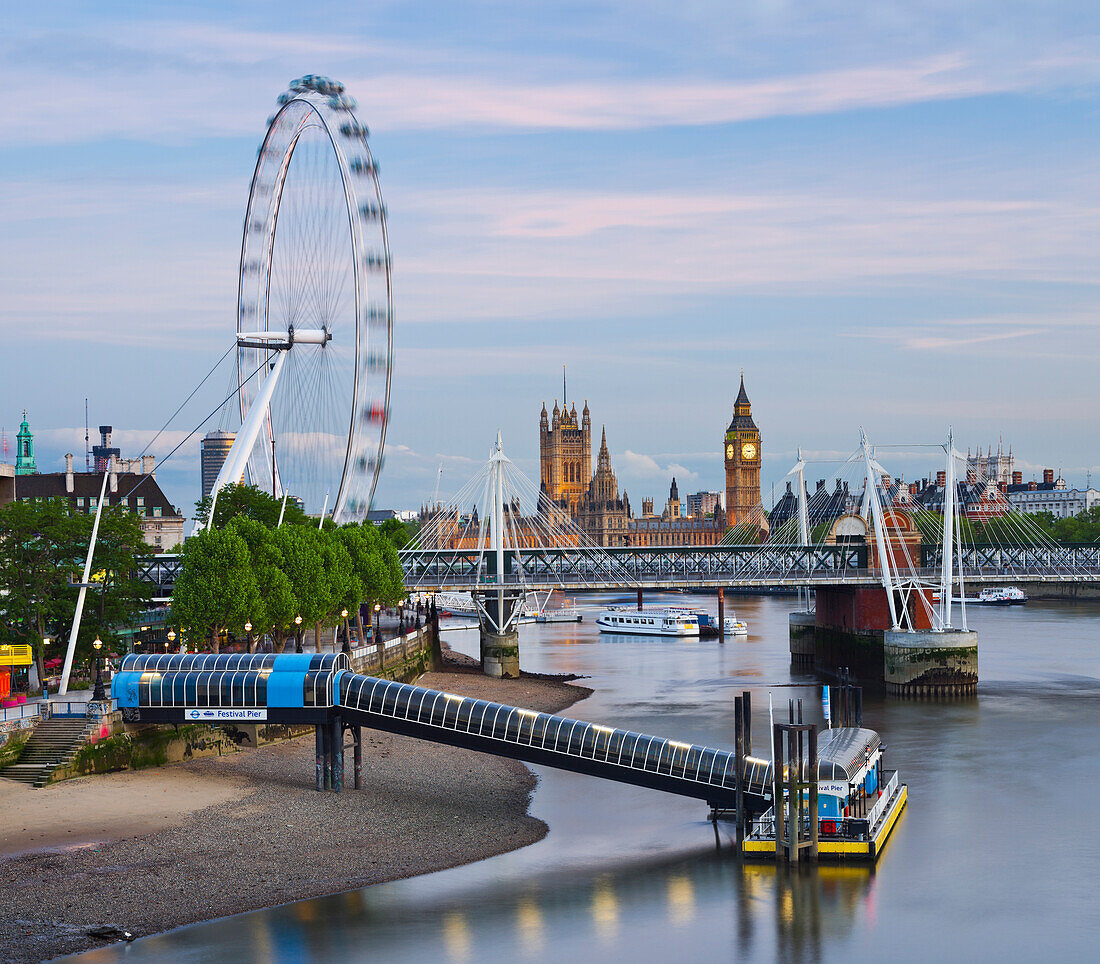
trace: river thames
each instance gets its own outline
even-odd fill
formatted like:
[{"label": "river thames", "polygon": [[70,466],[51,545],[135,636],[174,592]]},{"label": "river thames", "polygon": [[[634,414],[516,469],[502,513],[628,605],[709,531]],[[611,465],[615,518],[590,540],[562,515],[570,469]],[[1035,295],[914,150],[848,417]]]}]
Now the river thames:
[{"label": "river thames", "polygon": [[[86,961],[501,961],[727,959],[806,961],[977,959],[1091,958],[1100,928],[1100,739],[1100,603],[1031,603],[1022,608],[969,610],[971,627],[979,632],[980,684],[977,698],[952,703],[902,702],[867,692],[863,719],[888,745],[886,760],[909,786],[909,803],[877,866],[780,868],[740,863],[729,848],[733,824],[712,826],[700,802],[540,767],[531,812],[549,824],[548,837],[533,846],[452,870],[210,922],[85,954]],[[685,741],[733,747],[733,696],[752,690],[756,752],[766,755],[768,695],[785,711],[787,698],[803,698],[810,721],[821,722],[821,680],[789,664],[787,632],[788,597],[727,597],[751,635],[720,642],[600,635],[593,621],[604,602],[624,598],[608,595],[578,600],[586,614],[583,623],[521,627],[522,664],[525,671],[580,674],[596,692],[565,714]],[[477,632],[445,633],[453,649],[476,654]],[[714,596],[647,598],[646,605],[699,603],[714,610]]]}]

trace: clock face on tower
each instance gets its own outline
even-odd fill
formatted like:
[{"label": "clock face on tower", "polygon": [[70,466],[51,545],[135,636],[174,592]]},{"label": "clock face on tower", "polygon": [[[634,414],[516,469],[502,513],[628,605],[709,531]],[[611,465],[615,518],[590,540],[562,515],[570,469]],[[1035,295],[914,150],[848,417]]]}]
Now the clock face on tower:
[{"label": "clock face on tower", "polygon": [[727,459],[732,459],[734,456],[734,445],[731,443],[727,444],[726,451],[726,455]]},{"label": "clock face on tower", "polygon": [[755,443],[751,442],[747,442],[742,446],[741,453],[743,459],[750,461],[756,458],[757,452],[757,447]]}]

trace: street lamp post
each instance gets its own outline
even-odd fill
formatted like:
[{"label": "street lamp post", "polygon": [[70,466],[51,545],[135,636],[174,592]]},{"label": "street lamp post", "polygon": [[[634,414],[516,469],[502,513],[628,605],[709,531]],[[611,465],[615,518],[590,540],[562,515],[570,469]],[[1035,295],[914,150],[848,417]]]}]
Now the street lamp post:
[{"label": "street lamp post", "polygon": [[341,651],[345,653],[350,653],[350,633],[348,623],[348,611],[345,607],[341,612],[341,616],[344,624],[344,639]]},{"label": "street lamp post", "polygon": [[170,647],[174,642],[177,637],[177,635],[173,629],[169,629],[167,636],[167,641],[165,645],[166,654]]},{"label": "street lamp post", "polygon": [[252,640],[251,633],[253,628],[250,621],[246,621],[244,625],[244,629],[246,633],[246,643],[249,654],[252,652]]},{"label": "street lamp post", "polygon": [[[47,649],[51,641],[51,637],[45,636],[42,638],[43,652],[42,658],[43,670],[45,668]],[[48,699],[48,684],[47,684],[44,670],[41,682],[43,699]]]},{"label": "street lamp post", "polygon": [[302,619],[301,615],[296,616],[294,621],[296,628],[295,635],[296,633],[296,653],[302,653],[303,651],[300,626],[301,628]]},{"label": "street lamp post", "polygon": [[103,645],[102,641],[98,635],[92,644],[96,652],[96,673],[93,694],[93,700],[98,701],[102,701],[106,699],[103,684],[101,668],[100,651]]}]

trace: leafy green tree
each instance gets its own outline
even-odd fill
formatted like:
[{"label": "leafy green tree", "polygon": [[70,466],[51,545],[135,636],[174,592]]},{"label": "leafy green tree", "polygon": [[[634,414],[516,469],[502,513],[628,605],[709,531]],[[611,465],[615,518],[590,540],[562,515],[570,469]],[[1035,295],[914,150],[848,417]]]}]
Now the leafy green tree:
[{"label": "leafy green tree", "polygon": [[395,518],[385,520],[377,527],[372,526],[381,536],[387,540],[397,549],[404,549],[415,537],[419,531],[420,527],[419,521],[412,521],[404,522]]},{"label": "leafy green tree", "polygon": [[[0,639],[31,646],[40,679],[44,677],[43,637],[59,640],[52,653],[61,655],[73,618],[78,589],[72,584],[81,578],[95,517],[74,511],[66,499],[56,499],[43,502],[14,501],[0,511]],[[148,552],[136,516],[110,507],[103,512],[93,560],[93,588],[88,590],[76,650],[78,659],[91,658],[93,639],[98,635],[109,645],[118,641],[117,627],[130,625],[148,602],[149,592],[146,584],[134,578],[135,556]]]},{"label": "leafy green tree", "polygon": [[[269,493],[255,486],[241,483],[226,485],[219,491],[214,512],[214,528],[223,528],[231,519],[243,516],[262,523],[271,529],[276,529],[283,506],[282,500],[273,498]],[[296,525],[310,522],[296,501],[287,498],[283,524]],[[208,522],[212,498],[207,496],[196,503],[196,519],[204,525]]]},{"label": "leafy green tree", "polygon": [[[102,512],[93,559],[93,580],[99,585],[88,590],[78,644],[84,646],[90,657],[93,653],[92,642],[98,635],[115,652],[121,640],[118,630],[132,625],[141,611],[148,607],[151,591],[150,585],[136,576],[136,556],[149,554],[149,547],[145,542],[138,516],[120,507],[112,506]],[[90,540],[94,517],[75,515],[81,531],[80,540],[85,547]]]},{"label": "leafy green tree", "polygon": [[0,511],[0,631],[4,642],[28,645],[32,647],[40,679],[44,677],[42,638],[58,635],[66,622],[71,623],[77,591],[67,584],[76,569],[80,548],[80,526],[62,500],[51,500],[44,504],[20,501],[11,502]]},{"label": "leafy green tree", "polygon": [[[322,533],[311,526],[283,526],[272,533],[274,546],[279,555],[279,566],[288,579],[298,610],[286,623],[275,623],[276,637],[285,641],[290,635],[304,632],[305,628],[321,622],[334,607],[329,595],[330,585],[324,572],[324,558],[322,550]],[[298,615],[303,621],[299,627],[293,622]]]},{"label": "leafy green tree", "polygon": [[248,546],[253,573],[257,584],[259,600],[255,613],[249,617],[255,634],[248,639],[249,650],[254,651],[256,637],[270,631],[277,636],[276,627],[292,625],[298,607],[289,578],[281,567],[282,559],[273,537],[273,531],[259,521],[240,515],[230,522],[228,529],[239,535]]},{"label": "leafy green tree", "polygon": [[249,546],[239,533],[231,529],[213,529],[201,531],[186,542],[182,553],[180,573],[175,585],[172,607],[175,619],[186,628],[192,640],[208,636],[212,651],[218,652],[220,631],[224,629],[238,635],[243,635],[245,625],[260,608],[260,595]]}]

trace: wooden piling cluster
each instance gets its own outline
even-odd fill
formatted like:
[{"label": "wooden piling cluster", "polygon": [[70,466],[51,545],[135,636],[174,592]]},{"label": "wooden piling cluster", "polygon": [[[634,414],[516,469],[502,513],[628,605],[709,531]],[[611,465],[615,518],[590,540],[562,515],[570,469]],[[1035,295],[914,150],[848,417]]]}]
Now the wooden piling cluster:
[{"label": "wooden piling cluster", "polygon": [[854,678],[847,667],[838,670],[838,684],[829,688],[830,703],[833,725],[840,727],[863,727],[863,707],[862,688],[853,682]]},{"label": "wooden piling cluster", "polygon": [[736,837],[739,853],[748,828],[748,822],[745,810],[744,795],[745,759],[752,752],[751,711],[751,691],[743,691],[742,696],[736,696],[734,700],[735,725],[736,809]]},{"label": "wooden piling cluster", "polygon": [[[802,703],[799,699],[796,718],[794,701],[789,701],[789,722],[772,724],[775,755],[773,771],[773,808],[775,823],[776,858],[795,864],[804,859],[816,861],[818,853],[818,766],[817,725],[803,723]],[[803,803],[803,790],[808,790],[808,802]]]}]

